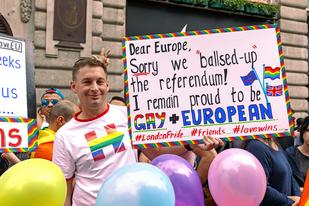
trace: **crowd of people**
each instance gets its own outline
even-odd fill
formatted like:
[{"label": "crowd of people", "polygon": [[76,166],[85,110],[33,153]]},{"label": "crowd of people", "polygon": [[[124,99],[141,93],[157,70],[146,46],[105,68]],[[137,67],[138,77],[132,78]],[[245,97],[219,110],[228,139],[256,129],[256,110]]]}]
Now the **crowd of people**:
[{"label": "crowd of people", "polygon": [[[67,195],[65,206],[95,206],[96,196],[102,183],[114,171],[121,167],[137,161],[149,163],[156,157],[162,154],[174,154],[182,157],[192,164],[196,169],[203,185],[207,188],[207,175],[210,164],[219,152],[230,147],[241,147],[254,155],[259,160],[263,167],[267,178],[267,186],[266,193],[261,205],[281,206],[286,205],[298,205],[302,189],[309,164],[309,117],[297,121],[297,137],[294,142],[300,141],[300,144],[292,145],[285,150],[276,139],[259,139],[247,141],[242,144],[229,145],[220,139],[207,136],[203,139],[204,144],[169,147],[165,148],[151,148],[138,151],[132,149],[128,132],[127,123],[126,103],[122,97],[114,97],[108,102],[109,85],[107,68],[109,61],[105,55],[98,57],[81,58],[73,65],[71,89],[77,96],[79,101],[78,106],[66,99],[58,88],[50,88],[45,91],[42,96],[37,118],[39,133],[37,150],[30,154],[30,158],[43,158],[51,161],[60,167],[64,174],[67,182]],[[21,160],[13,153],[2,153],[0,160],[0,175],[12,165],[17,163]],[[215,205],[206,189],[207,205]],[[104,150],[98,149],[112,144],[114,149]]]}]

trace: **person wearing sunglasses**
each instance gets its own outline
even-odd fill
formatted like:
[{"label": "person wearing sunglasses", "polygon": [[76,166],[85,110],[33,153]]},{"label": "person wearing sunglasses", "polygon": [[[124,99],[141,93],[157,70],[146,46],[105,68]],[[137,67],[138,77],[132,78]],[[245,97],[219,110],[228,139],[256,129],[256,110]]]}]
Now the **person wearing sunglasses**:
[{"label": "person wearing sunglasses", "polygon": [[64,99],[64,96],[59,89],[55,88],[47,88],[49,89],[45,90],[41,98],[41,103],[40,108],[38,112],[43,118],[43,122],[41,126],[42,127],[37,126],[42,129],[48,127],[49,117],[50,112],[52,107],[58,103],[59,101]]}]

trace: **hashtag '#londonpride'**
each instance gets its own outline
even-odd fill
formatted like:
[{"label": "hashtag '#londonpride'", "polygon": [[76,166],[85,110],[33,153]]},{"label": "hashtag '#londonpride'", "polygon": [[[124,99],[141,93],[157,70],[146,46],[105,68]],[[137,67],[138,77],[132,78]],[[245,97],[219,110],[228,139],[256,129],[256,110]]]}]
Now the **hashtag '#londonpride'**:
[{"label": "hashtag '#londonpride'", "polygon": [[196,128],[191,131],[191,136],[195,136],[196,135],[198,130]]},{"label": "hashtag '#londonpride'", "polygon": [[236,125],[238,126],[234,127],[233,132],[235,134],[237,134],[240,130],[240,125]]}]

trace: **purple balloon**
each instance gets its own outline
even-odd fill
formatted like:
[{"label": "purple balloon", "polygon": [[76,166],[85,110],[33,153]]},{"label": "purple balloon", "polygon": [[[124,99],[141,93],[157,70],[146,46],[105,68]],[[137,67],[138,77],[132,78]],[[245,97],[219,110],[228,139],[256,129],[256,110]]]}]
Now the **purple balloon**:
[{"label": "purple balloon", "polygon": [[175,196],[176,202],[175,206],[204,206],[204,198],[203,191],[200,179],[197,173],[191,165],[184,159],[176,155],[169,154],[165,154],[157,157],[151,163],[156,166],[162,170],[169,178],[172,183],[175,192]]},{"label": "purple balloon", "polygon": [[233,205],[242,206],[256,206],[260,204],[265,194],[266,190],[266,176],[263,168],[258,159],[250,153],[245,150],[233,148],[224,151],[218,154],[211,164],[209,169],[208,178],[209,188],[213,198],[219,206],[229,206]]}]

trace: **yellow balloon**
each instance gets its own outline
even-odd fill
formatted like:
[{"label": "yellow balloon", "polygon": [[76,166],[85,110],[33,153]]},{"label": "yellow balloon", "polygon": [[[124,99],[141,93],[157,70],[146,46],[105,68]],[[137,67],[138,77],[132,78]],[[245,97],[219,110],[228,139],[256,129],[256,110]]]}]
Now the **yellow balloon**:
[{"label": "yellow balloon", "polygon": [[15,165],[4,173],[0,178],[0,201],[1,205],[6,206],[63,206],[65,201],[67,188],[65,179],[64,175],[59,167],[53,163],[47,160],[41,159],[30,159],[21,162]]}]

